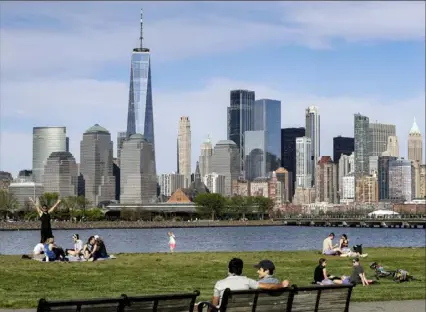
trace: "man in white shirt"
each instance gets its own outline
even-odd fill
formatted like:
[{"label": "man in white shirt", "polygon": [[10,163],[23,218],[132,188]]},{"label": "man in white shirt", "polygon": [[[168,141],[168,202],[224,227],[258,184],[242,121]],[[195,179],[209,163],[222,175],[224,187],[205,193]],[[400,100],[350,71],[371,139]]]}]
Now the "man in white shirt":
[{"label": "man in white shirt", "polygon": [[336,255],[340,253],[336,247],[338,246],[333,246],[333,240],[335,236],[335,234],[334,233],[330,233],[326,239],[325,238],[323,242],[323,246],[322,253],[325,255]]},{"label": "man in white shirt", "polygon": [[221,299],[224,291],[228,288],[231,290],[235,290],[262,289],[277,289],[289,286],[287,280],[282,283],[275,284],[271,283],[262,283],[241,275],[243,270],[243,261],[238,258],[234,258],[229,262],[228,269],[228,276],[224,279],[217,281],[214,287],[214,292],[212,300],[212,304],[216,306],[220,306]]}]

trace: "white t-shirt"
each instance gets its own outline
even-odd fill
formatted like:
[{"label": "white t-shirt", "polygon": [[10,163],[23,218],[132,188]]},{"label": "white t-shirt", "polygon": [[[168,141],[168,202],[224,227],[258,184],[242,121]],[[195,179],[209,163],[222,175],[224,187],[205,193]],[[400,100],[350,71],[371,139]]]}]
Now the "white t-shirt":
[{"label": "white t-shirt", "polygon": [[219,306],[221,301],[224,290],[228,288],[231,290],[243,290],[256,289],[259,287],[259,283],[256,281],[245,276],[231,275],[230,274],[227,278],[217,281],[214,287],[214,297],[220,297],[220,299]]},{"label": "white t-shirt", "polygon": [[332,240],[330,237],[326,237],[328,238],[324,239],[323,244],[323,253],[327,251],[332,250],[332,245],[333,247]]},{"label": "white t-shirt", "polygon": [[74,250],[77,251],[81,251],[83,248],[83,244],[82,240],[78,239],[80,240],[77,240],[74,244]]},{"label": "white t-shirt", "polygon": [[44,254],[44,245],[42,243],[38,243],[34,248],[33,253],[35,255],[39,255],[43,252]]},{"label": "white t-shirt", "polygon": [[170,237],[169,235],[169,244],[175,244],[176,243],[175,239],[175,235],[173,233]]}]

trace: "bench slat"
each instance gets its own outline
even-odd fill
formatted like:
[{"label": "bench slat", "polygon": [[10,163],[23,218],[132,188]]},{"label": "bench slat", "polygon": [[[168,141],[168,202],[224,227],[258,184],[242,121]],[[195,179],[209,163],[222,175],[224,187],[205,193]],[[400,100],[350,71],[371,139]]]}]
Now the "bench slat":
[{"label": "bench slat", "polygon": [[158,300],[158,302],[152,301],[138,302],[132,301],[131,297],[127,299],[131,306],[126,306],[124,311],[133,312],[148,312],[153,311],[154,305],[158,306],[156,312],[186,312],[190,311],[191,305],[193,309],[193,303],[192,305],[193,300],[192,298],[178,299],[170,299]]}]

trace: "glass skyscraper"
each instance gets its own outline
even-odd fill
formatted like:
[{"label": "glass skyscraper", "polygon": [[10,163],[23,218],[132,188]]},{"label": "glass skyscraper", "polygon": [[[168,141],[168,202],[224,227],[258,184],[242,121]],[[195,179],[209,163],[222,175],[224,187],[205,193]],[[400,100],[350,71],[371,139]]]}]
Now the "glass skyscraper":
[{"label": "glass skyscraper", "polygon": [[[129,97],[127,125],[127,138],[136,133],[143,134],[145,140],[155,146],[154,135],[153,104],[152,101],[151,74],[151,64],[150,51],[148,48],[144,48],[142,44],[143,35],[142,30],[143,30],[142,13],[141,14],[141,24],[140,47],[133,49],[131,60]],[[155,162],[155,147],[153,153],[153,158]]]}]

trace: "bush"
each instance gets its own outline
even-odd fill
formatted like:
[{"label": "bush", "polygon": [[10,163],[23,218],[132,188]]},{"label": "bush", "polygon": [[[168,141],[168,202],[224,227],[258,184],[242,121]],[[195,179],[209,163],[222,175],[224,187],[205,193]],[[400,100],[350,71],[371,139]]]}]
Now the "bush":
[{"label": "bush", "polygon": [[157,222],[161,222],[164,221],[164,217],[160,215],[156,215],[153,219],[153,221]]}]

